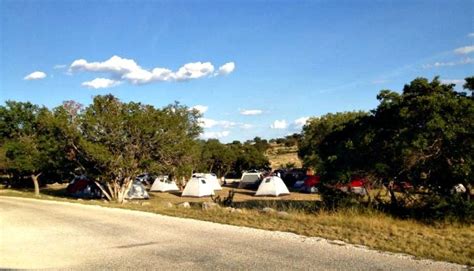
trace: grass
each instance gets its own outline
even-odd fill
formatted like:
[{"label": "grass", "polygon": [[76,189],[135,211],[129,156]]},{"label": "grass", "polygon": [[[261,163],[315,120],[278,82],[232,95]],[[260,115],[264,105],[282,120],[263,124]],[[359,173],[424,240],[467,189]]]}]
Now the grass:
[{"label": "grass", "polygon": [[[81,200],[80,203],[143,211],[241,226],[290,232],[307,236],[321,237],[333,240],[341,240],[349,243],[361,245],[380,250],[410,254],[419,257],[452,262],[472,266],[474,265],[474,225],[443,222],[431,225],[424,224],[418,221],[397,219],[380,212],[348,210],[333,213],[322,211],[315,211],[318,200],[317,195],[309,195],[294,193],[290,196],[279,198],[254,198],[248,191],[238,190],[235,198],[237,206],[246,207],[241,214],[224,209],[205,211],[200,208],[200,203],[211,199],[182,198],[177,195],[165,193],[151,193],[150,201],[133,201],[126,204],[108,203],[95,200]],[[79,200],[64,197],[64,187],[42,189],[42,199],[75,202]],[[0,195],[34,198],[32,191],[0,190]],[[267,206],[287,211],[290,215],[281,217],[276,214],[263,213],[259,211],[263,206]],[[192,207],[187,209],[177,207],[169,208],[165,207],[165,203],[169,202],[176,204],[185,201],[190,202]],[[219,193],[226,196],[228,187]]]},{"label": "grass", "polygon": [[273,145],[266,151],[266,155],[270,162],[272,169],[282,168],[289,164],[294,164],[295,167],[298,168],[302,167],[302,163],[297,154],[297,147],[295,146],[290,147],[286,147],[282,145]]}]

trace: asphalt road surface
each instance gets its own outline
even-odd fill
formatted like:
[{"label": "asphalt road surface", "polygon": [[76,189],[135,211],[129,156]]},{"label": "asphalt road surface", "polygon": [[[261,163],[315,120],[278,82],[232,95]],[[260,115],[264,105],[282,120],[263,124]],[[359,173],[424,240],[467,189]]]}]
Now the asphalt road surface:
[{"label": "asphalt road surface", "polygon": [[321,238],[309,238],[289,233],[275,232],[165,216],[148,213],[77,204],[4,197],[0,197],[0,268],[36,268],[73,269],[100,269],[221,270],[393,270],[461,270],[462,266],[447,263],[424,260],[416,260],[409,256],[379,252],[350,245],[338,245]]}]

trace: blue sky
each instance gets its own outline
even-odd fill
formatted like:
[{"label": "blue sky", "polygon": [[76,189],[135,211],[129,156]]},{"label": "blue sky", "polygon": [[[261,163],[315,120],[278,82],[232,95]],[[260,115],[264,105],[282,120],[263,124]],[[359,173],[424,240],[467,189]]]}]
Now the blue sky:
[{"label": "blue sky", "polygon": [[447,82],[455,82],[460,88],[463,78],[474,74],[474,1],[222,1],[12,1],[0,0],[0,102],[7,100],[29,101],[50,107],[59,106],[64,100],[75,100],[87,106],[94,95],[111,93],[124,101],[137,101],[161,107],[175,101],[204,110],[204,137],[218,137],[221,141],[246,140],[258,136],[269,139],[300,131],[306,117],[319,116],[331,112],[372,109],[377,105],[376,94],[382,89],[402,90],[404,84],[419,76],[430,78],[439,75]]}]

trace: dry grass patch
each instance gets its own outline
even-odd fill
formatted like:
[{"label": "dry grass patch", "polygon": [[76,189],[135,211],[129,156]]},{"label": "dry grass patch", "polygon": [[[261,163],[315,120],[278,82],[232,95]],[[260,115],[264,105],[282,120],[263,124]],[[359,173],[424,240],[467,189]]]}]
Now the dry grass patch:
[{"label": "dry grass patch", "polygon": [[302,167],[302,162],[299,158],[297,154],[297,146],[292,147],[288,147],[276,145],[268,149],[265,154],[269,160],[272,168],[275,169],[282,168],[289,164],[294,164],[295,167],[298,168]]}]

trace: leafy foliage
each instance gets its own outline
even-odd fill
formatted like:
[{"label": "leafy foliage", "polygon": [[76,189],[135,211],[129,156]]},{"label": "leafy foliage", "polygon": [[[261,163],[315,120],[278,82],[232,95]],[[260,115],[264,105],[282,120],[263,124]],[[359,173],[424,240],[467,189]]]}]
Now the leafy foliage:
[{"label": "leafy foliage", "polygon": [[[454,91],[454,85],[444,85],[435,77],[431,82],[423,78],[418,78],[405,86],[401,94],[388,90],[382,90],[377,97],[380,102],[379,106],[368,114],[360,112],[329,114],[319,118],[314,118],[303,128],[303,137],[300,143],[299,153],[306,165],[316,167],[322,176],[322,181],[327,184],[344,183],[350,181],[354,175],[367,177],[373,180],[385,183],[407,181],[414,185],[416,191],[423,190],[431,194],[451,198],[450,191],[454,185],[461,183],[470,188],[474,183],[473,173],[474,167],[474,121],[474,100],[463,92]],[[466,88],[472,81],[472,77],[466,79]]]}]

